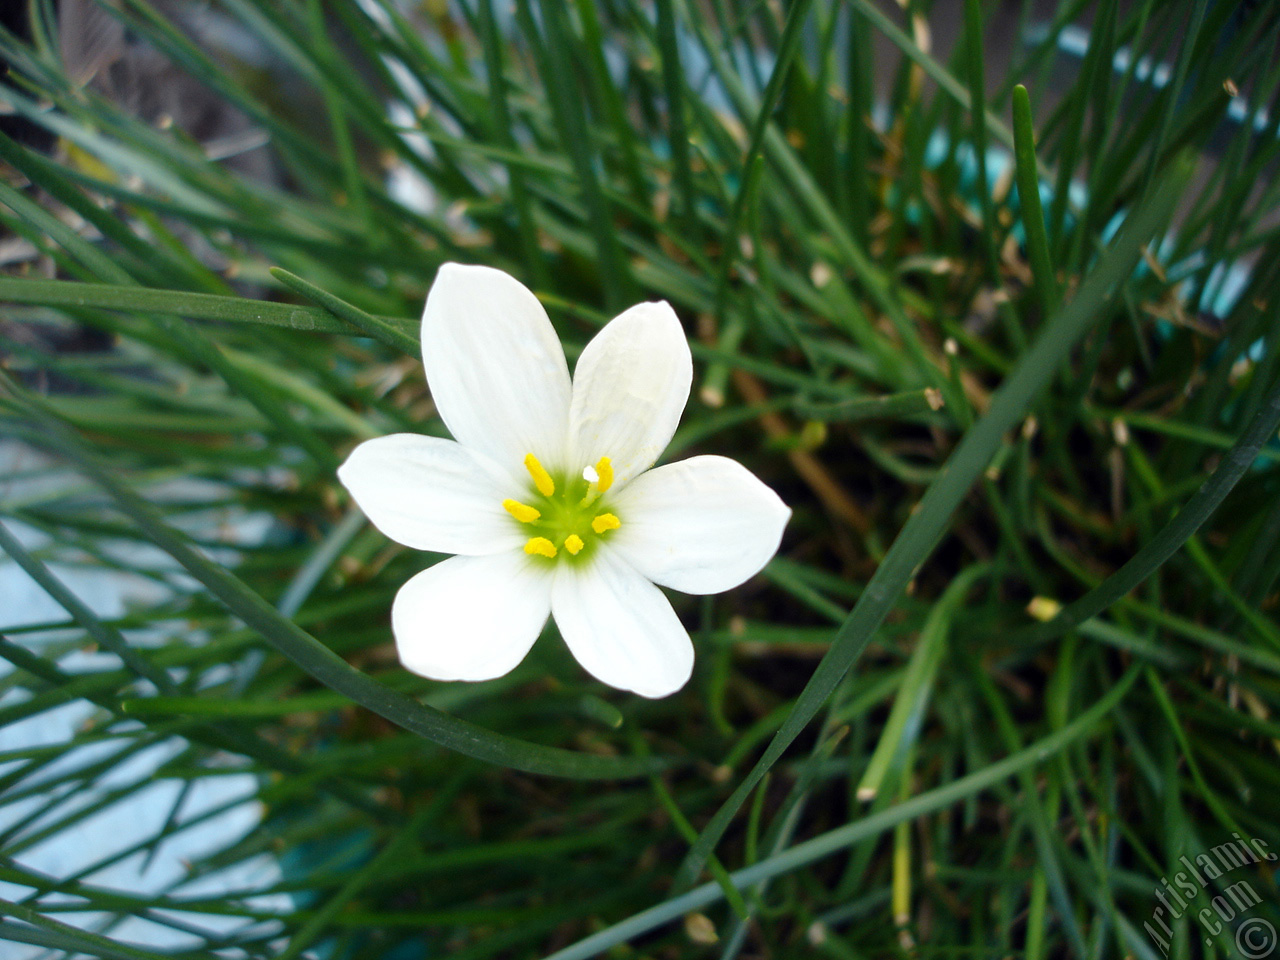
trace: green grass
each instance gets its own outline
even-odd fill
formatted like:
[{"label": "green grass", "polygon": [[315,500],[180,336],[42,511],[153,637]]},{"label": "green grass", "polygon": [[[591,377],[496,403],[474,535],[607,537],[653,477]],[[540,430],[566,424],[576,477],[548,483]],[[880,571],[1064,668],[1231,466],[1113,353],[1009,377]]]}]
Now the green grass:
[{"label": "green grass", "polygon": [[[262,65],[190,36],[142,0],[127,0],[112,14],[265,140],[268,165],[212,158],[181,117],[135,116],[61,64],[49,2],[31,0],[34,42],[0,33],[11,110],[57,137],[48,155],[0,135],[0,223],[33,249],[1,275],[0,434],[42,452],[0,495],[0,518],[48,535],[32,550],[0,524],[0,547],[65,609],[65,618],[0,637],[4,726],[78,700],[94,706],[93,720],[64,743],[0,752],[0,804],[36,797],[46,815],[0,836],[0,939],[93,957],[450,957],[1163,956],[1148,931],[1162,880],[1235,833],[1280,847],[1280,447],[1278,133],[1280,18],[1265,4],[1063,2],[1042,38],[1003,52],[987,47],[985,17],[1031,14],[967,2],[950,55],[919,44],[919,24],[869,1],[761,4],[466,2],[405,12],[388,3],[221,0],[215,10],[261,44]],[[670,454],[718,453],[742,460],[794,509],[780,555],[758,578],[720,597],[674,599],[699,653],[693,681],[675,697],[651,703],[590,682],[550,630],[513,675],[481,685],[435,684],[402,671],[390,643],[389,606],[398,586],[435,558],[391,545],[350,505],[333,469],[359,440],[403,429],[442,435],[417,358],[417,318],[437,267],[450,259],[506,268],[542,297],[572,357],[613,313],[643,298],[670,300],[695,350],[695,391]],[[188,791],[233,769],[256,777],[266,826],[189,865],[190,880],[270,852],[288,866],[282,883],[210,896],[178,886],[145,896],[79,874],[41,875],[26,853],[47,837],[71,836],[92,812],[56,803],[109,781],[102,803],[129,803],[151,780],[110,777],[131,756],[176,737],[183,748],[158,774]],[[56,578],[67,563],[172,581],[128,546],[157,546],[195,587],[104,621]],[[227,509],[270,514],[276,533],[222,565],[206,517]],[[1169,956],[1237,956],[1232,926],[1206,932],[1192,910],[1174,923]],[[131,916],[187,934],[190,950],[169,954],[117,935]],[[1265,896],[1249,913],[1280,924],[1273,864],[1233,871]],[[388,188],[388,170],[422,178],[437,198],[429,213],[405,207]],[[1072,25],[1091,28],[1083,62],[1053,66],[1056,40]],[[163,857],[165,838],[192,827],[178,802],[165,826],[135,852]],[[1224,308],[1221,279],[1232,265],[1247,271],[1243,292]],[[50,349],[86,326],[110,349]],[[1168,85],[1154,89],[1137,66],[1143,57],[1169,65]],[[110,656],[89,673],[65,662],[87,646]],[[110,745],[99,761],[54,766],[86,745]],[[211,482],[179,501],[165,487],[182,478]],[[226,915],[254,922],[223,934],[203,922]],[[391,122],[388,102],[407,99],[411,129]],[[912,1],[912,20],[944,15]]]}]

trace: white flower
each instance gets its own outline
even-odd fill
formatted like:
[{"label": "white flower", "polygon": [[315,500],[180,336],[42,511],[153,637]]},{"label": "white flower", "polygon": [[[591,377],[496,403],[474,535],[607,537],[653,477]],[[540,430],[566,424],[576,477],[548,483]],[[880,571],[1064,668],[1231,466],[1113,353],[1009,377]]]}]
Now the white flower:
[{"label": "white flower", "polygon": [[759,571],[775,553],[790,512],[777,495],[735,460],[704,455],[649,470],[670,440],[688,398],[692,376],[691,354],[679,321],[667,302],[637,304],[609,322],[583,350],[572,380],[559,340],[540,302],[519,281],[493,268],[447,264],[441,268],[425,304],[421,341],[427,380],[440,415],[455,441],[404,433],[360,443],[337,474],[376,527],[393,540],[416,549],[457,554],[413,576],[398,592],[392,610],[392,626],[403,665],[433,679],[478,681],[505,675],[524,658],[551,614],[571,652],[590,674],[612,686],[653,698],[669,695],[685,685],[693,665],[692,641],[657,584],[695,595],[730,590]]}]

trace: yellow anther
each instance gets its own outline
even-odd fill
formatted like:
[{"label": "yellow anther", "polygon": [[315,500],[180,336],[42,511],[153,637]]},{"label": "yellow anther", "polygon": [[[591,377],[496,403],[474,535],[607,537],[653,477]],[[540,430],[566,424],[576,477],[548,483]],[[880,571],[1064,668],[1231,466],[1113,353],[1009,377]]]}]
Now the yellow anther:
[{"label": "yellow anther", "polygon": [[535,537],[528,540],[524,547],[525,554],[543,556],[549,558],[553,558],[557,555],[557,550],[553,543],[548,539],[544,537]]},{"label": "yellow anther", "polygon": [[537,509],[519,502],[512,499],[504,499],[502,503],[503,508],[512,516],[521,523],[530,523],[540,518],[541,514]]},{"label": "yellow anther", "polygon": [[524,460],[524,464],[530,474],[539,493],[547,497],[553,495],[555,491],[555,483],[551,477],[533,453],[528,453]]},{"label": "yellow anther", "polygon": [[614,515],[610,513],[603,513],[594,518],[591,525],[593,530],[598,534],[602,534],[607,531],[619,528],[621,524],[619,519]]},{"label": "yellow anther", "polygon": [[584,548],[584,542],[577,534],[571,534],[566,539],[564,543],[564,548],[572,555],[576,555]]},{"label": "yellow anther", "polygon": [[595,470],[598,476],[597,486],[599,491],[602,493],[606,492],[612,485],[614,477],[611,458],[607,456],[602,456],[596,464]]}]

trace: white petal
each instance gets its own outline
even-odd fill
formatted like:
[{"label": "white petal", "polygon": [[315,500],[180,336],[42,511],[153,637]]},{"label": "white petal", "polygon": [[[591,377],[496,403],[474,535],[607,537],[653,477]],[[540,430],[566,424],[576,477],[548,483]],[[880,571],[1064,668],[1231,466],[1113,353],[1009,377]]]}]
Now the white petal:
[{"label": "white petal", "polygon": [[412,434],[394,434],[360,443],[338,470],[338,477],[374,525],[389,538],[416,549],[468,555],[484,555],[518,547],[525,539],[517,524],[501,506],[503,499],[513,494],[505,473],[481,456],[451,440]]},{"label": "white petal", "polygon": [[666,302],[637,304],[611,321],[586,346],[575,367],[570,424],[570,469],[576,471],[609,455],[618,488],[653,464],[671,439],[687,401],[692,379],[692,360],[686,336],[672,308]]},{"label": "white petal", "polygon": [[434,679],[480,681],[502,676],[519,664],[540,634],[550,612],[551,572],[534,564],[518,550],[491,556],[449,558],[417,574],[400,588],[392,608],[392,625],[400,660],[409,671]]},{"label": "white petal", "polygon": [[624,562],[600,549],[588,564],[559,564],[552,589],[552,612],[561,634],[576,659],[589,673],[606,684],[651,698],[665,697],[681,688],[692,674],[693,650],[690,638],[663,593]]},{"label": "white petal", "polygon": [[689,594],[711,594],[730,589],[757,573],[775,554],[791,511],[772,490],[738,462],[719,456],[700,456],[656,468],[640,476],[611,500],[611,509],[623,520],[620,528],[610,534],[610,546],[641,574],[657,583]]},{"label": "white petal", "polygon": [[550,469],[563,469],[571,386],[566,360],[559,340],[540,302],[522,283],[498,269],[448,263],[441,267],[428,296],[422,323],[422,351],[428,384],[440,415],[455,439],[467,446],[482,451],[516,475],[523,475],[522,461],[531,451]]}]

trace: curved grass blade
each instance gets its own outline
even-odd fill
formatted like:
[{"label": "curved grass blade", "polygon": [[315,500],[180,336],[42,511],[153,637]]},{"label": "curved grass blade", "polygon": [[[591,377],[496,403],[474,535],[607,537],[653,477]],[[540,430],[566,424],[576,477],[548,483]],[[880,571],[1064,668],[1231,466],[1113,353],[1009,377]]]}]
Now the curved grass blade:
[{"label": "curved grass blade", "polygon": [[[55,280],[41,280],[0,277],[0,302],[68,308],[88,308],[179,316],[189,319],[266,325],[310,332],[365,336],[369,335],[357,325],[335,317],[328,310],[234,297],[178,291],[149,289],[131,286]],[[417,322],[396,318],[377,318],[412,338],[416,337]]]},{"label": "curved grass blade", "polygon": [[387,322],[364,311],[282,268],[270,267],[271,275],[295,292],[319,305],[327,312],[352,324],[369,336],[412,357],[420,357],[420,347],[417,339]]}]

